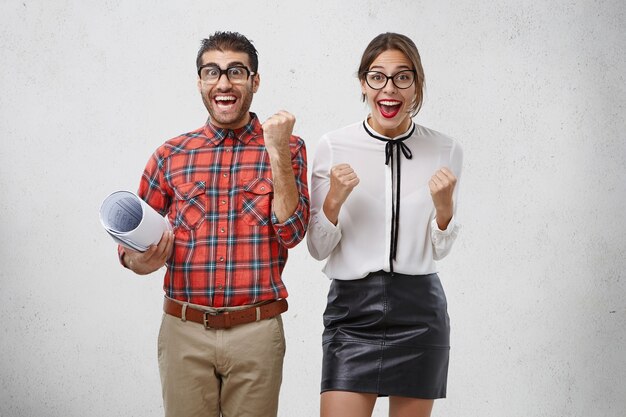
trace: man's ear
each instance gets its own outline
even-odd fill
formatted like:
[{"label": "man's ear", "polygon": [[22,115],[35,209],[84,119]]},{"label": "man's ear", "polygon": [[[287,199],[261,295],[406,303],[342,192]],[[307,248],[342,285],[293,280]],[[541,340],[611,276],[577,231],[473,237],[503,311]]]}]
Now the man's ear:
[{"label": "man's ear", "polygon": [[256,93],[259,87],[260,83],[260,76],[257,72],[257,74],[253,75],[253,78],[252,83],[253,81],[252,87],[253,93]]}]

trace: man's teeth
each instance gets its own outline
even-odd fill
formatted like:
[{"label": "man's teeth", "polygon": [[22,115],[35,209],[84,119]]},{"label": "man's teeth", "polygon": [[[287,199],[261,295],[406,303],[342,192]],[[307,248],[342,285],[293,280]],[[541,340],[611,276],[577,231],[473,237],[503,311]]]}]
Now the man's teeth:
[{"label": "man's teeth", "polygon": [[216,96],[215,99],[217,101],[234,101],[236,98],[233,96]]}]

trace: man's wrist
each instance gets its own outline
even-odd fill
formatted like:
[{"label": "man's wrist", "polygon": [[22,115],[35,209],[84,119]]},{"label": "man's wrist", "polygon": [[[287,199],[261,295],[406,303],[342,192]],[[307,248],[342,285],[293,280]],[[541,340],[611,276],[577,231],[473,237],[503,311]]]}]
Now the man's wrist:
[{"label": "man's wrist", "polygon": [[275,143],[268,146],[268,143],[265,144],[268,155],[270,157],[270,161],[272,159],[278,160],[282,158],[286,158],[290,160],[291,156],[289,148],[289,143],[288,140],[284,146],[279,145],[278,147]]}]

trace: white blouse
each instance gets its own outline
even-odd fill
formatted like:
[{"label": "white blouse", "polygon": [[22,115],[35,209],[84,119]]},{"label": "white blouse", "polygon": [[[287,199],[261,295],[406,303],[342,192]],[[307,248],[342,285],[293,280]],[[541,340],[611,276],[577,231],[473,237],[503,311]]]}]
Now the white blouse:
[{"label": "white blouse", "polygon": [[[328,259],[322,271],[331,279],[353,280],[365,277],[368,273],[381,270],[390,271],[389,261],[393,199],[392,190],[392,166],[385,164],[385,142],[369,136],[362,121],[326,134],[321,138],[313,161],[311,184],[311,219],[307,235],[307,243],[310,254],[317,260]],[[400,207],[397,251],[393,267],[394,272],[413,275],[427,274],[437,272],[435,262],[448,254],[460,229],[456,214],[459,180],[453,193],[454,215],[445,231],[438,229],[428,183],[432,175],[443,166],[448,167],[460,180],[462,164],[462,149],[454,139],[428,128],[415,124],[415,132],[404,142],[413,154],[411,159],[401,156],[401,174]],[[331,167],[341,163],[347,163],[353,168],[360,180],[341,208],[336,227],[327,219],[322,209],[330,184],[329,175]],[[369,125],[364,123],[370,132],[380,137]],[[397,137],[405,136],[413,127],[413,123],[405,134]]]}]

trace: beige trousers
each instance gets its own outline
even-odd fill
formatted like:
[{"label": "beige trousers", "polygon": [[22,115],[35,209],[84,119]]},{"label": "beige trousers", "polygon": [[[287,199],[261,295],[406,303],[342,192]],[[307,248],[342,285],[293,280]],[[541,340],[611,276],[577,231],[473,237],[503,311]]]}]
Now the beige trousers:
[{"label": "beige trousers", "polygon": [[282,372],[285,344],[282,320],[280,316],[223,330],[207,329],[202,326],[164,313],[158,339],[158,357],[165,413],[165,417],[273,417],[277,415],[279,391],[282,380]]}]

